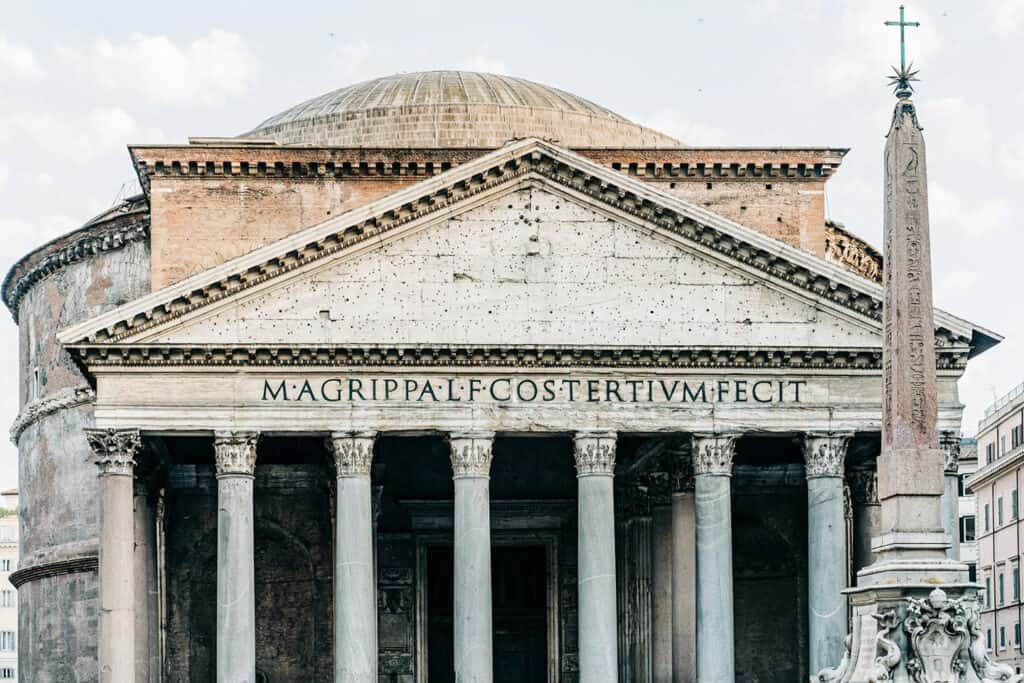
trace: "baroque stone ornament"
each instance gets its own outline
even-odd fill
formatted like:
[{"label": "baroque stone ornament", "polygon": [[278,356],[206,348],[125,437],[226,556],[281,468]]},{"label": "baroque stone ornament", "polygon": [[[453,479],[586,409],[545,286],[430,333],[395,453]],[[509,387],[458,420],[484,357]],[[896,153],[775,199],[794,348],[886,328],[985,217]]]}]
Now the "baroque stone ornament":
[{"label": "baroque stone ornament", "polygon": [[85,429],[85,433],[87,441],[95,456],[95,463],[98,467],[101,475],[119,475],[132,476],[136,462],[135,458],[141,449],[141,438],[139,430],[97,429]]},{"label": "baroque stone ornament", "polygon": [[842,477],[844,473],[844,465],[846,452],[852,433],[829,433],[825,434],[809,433],[804,436],[803,451],[805,462],[806,478],[825,477]]},{"label": "baroque stone ornament", "polygon": [[476,477],[489,477],[493,455],[492,450],[494,436],[493,432],[479,431],[469,431],[467,432],[454,432],[449,435],[450,455],[453,472],[453,478]]},{"label": "baroque stone ornament", "polygon": [[574,448],[577,473],[578,477],[594,475],[613,475],[616,457],[616,433],[612,431],[585,431],[574,434]]},{"label": "baroque stone ornament", "polygon": [[940,447],[943,451],[944,455],[944,472],[947,474],[957,474],[958,470],[961,448],[961,438],[956,432],[950,431],[944,431],[940,433]]},{"label": "baroque stone ornament", "polygon": [[257,446],[260,436],[258,432],[244,431],[217,431],[214,438],[216,476],[254,476],[254,471],[257,454]]},{"label": "baroque stone ornament", "polygon": [[940,681],[960,680],[967,668],[968,646],[970,635],[968,629],[968,611],[959,599],[950,600],[941,588],[935,588],[926,599],[909,598],[908,613],[903,625],[912,646],[913,656],[907,663],[906,668],[916,683],[936,683]]},{"label": "baroque stone ornament", "polygon": [[329,451],[333,456],[337,478],[350,477],[370,477],[376,432],[370,431],[355,431],[353,432],[335,432],[326,440]]},{"label": "baroque stone ornament", "polygon": [[882,683],[894,680],[894,671],[902,659],[902,652],[899,646],[891,636],[894,636],[900,621],[897,614],[893,609],[871,615],[878,623],[878,631],[875,639],[876,655],[874,659],[872,671],[868,678],[868,683]]},{"label": "baroque stone ornament", "polygon": [[693,441],[691,450],[694,475],[708,475],[731,476],[736,441],[740,435],[736,433],[701,433],[693,435]]}]

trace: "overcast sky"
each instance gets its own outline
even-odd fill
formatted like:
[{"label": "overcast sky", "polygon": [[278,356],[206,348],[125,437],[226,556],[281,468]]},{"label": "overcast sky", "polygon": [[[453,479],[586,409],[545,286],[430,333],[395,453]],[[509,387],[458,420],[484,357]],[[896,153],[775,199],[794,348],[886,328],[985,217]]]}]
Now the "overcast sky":
[{"label": "overcast sky", "polygon": [[[822,145],[853,148],[827,188],[828,215],[878,247],[882,234],[881,152],[894,100],[883,79],[898,56],[897,31],[882,24],[898,15],[898,2],[887,0],[635,1],[519,2],[273,2],[19,2],[0,0],[0,265],[5,270],[26,251],[79,225],[111,204],[136,184],[126,144],[184,142],[188,136],[236,135],[297,102],[356,81],[403,71],[455,68],[504,73],[563,88],[694,145]],[[1024,37],[1024,0],[921,0],[909,2],[908,17],[924,24],[908,31],[909,53],[922,72],[916,100],[928,145],[936,301],[940,307],[1004,334],[1007,341],[973,361],[960,386],[966,410],[964,433],[973,434],[986,405],[1024,379],[1024,316],[1021,311],[1023,238],[1012,201],[1024,181],[1024,94],[1020,45]],[[17,414],[17,336],[13,322],[0,323],[0,422],[6,430]],[[0,450],[0,488],[16,484],[16,449],[5,441]]]}]

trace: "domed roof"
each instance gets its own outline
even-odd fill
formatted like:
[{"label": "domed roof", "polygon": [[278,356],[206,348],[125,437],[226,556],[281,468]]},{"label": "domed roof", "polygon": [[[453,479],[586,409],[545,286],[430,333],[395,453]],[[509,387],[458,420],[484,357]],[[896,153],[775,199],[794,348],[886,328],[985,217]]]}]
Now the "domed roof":
[{"label": "domed roof", "polygon": [[512,138],[539,137],[570,147],[680,147],[676,139],[634,123],[605,108],[570,93],[519,78],[467,71],[429,71],[389,76],[351,85],[306,101],[264,121],[244,137],[265,137],[283,144],[401,148],[414,147],[500,147]]}]

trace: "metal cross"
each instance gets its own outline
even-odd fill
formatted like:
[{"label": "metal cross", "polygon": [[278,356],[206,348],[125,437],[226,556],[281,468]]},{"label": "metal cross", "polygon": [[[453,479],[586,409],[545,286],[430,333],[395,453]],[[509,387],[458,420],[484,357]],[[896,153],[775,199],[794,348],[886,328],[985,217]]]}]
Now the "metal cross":
[{"label": "metal cross", "polygon": [[908,22],[904,20],[904,6],[901,4],[899,8],[900,12],[900,17],[899,21],[886,21],[885,26],[899,26],[900,30],[900,38],[901,66],[900,73],[906,74],[905,41],[905,27],[919,27],[921,22]]}]

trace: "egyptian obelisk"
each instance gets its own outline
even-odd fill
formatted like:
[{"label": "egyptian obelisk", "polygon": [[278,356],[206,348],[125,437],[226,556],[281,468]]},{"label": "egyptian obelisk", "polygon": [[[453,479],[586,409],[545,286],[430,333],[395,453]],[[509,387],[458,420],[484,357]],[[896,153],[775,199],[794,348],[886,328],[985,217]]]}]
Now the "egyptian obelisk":
[{"label": "egyptian obelisk", "polygon": [[995,664],[988,657],[979,622],[978,586],[968,581],[967,566],[946,556],[950,541],[943,530],[941,502],[944,486],[944,456],[937,431],[937,388],[925,147],[922,129],[912,97],[915,74],[905,63],[904,28],[918,23],[904,21],[902,6],[899,22],[886,22],[901,29],[901,65],[892,79],[897,99],[884,151],[884,221],[882,447],[877,466],[881,519],[880,535],[871,542],[876,561],[858,573],[856,587],[846,590],[853,615],[845,655],[836,669],[826,669],[811,677],[812,683],[953,683],[989,683],[1022,680],[1007,667]]}]

